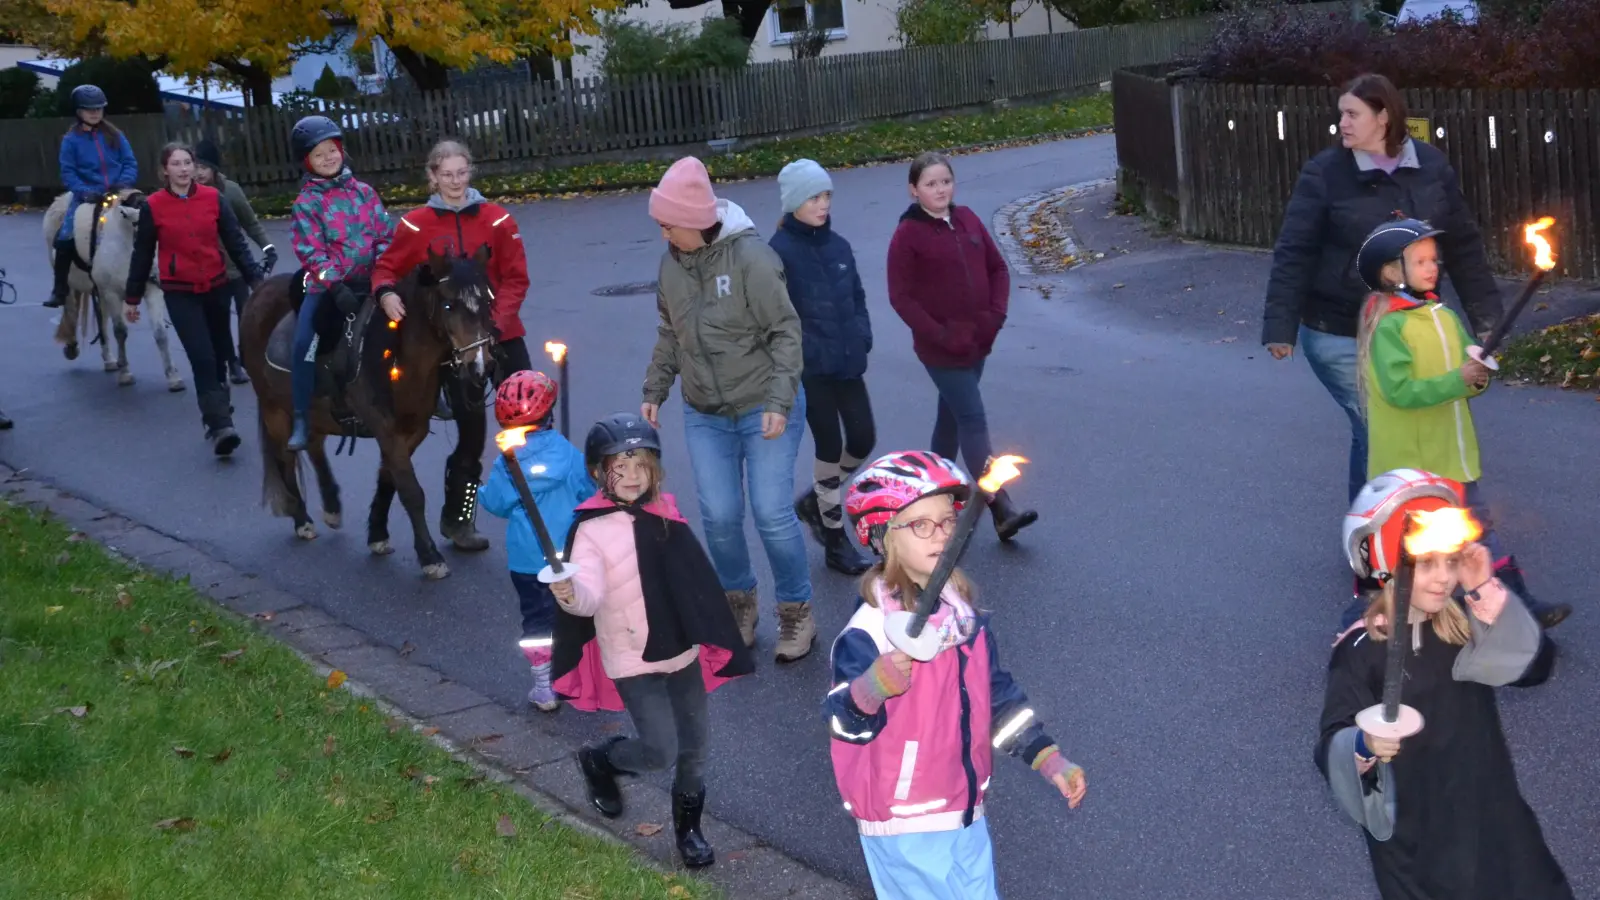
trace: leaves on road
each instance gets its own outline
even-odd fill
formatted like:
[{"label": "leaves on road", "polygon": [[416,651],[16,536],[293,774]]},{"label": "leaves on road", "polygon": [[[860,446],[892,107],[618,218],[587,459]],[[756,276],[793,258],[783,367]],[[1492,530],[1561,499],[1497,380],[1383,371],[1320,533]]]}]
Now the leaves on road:
[{"label": "leaves on road", "polygon": [[654,836],[663,830],[663,825],[655,823],[639,823],[634,829],[637,834],[647,837]]},{"label": "leaves on road", "polygon": [[402,644],[398,654],[403,658],[408,658],[417,648],[415,644],[408,640]]}]

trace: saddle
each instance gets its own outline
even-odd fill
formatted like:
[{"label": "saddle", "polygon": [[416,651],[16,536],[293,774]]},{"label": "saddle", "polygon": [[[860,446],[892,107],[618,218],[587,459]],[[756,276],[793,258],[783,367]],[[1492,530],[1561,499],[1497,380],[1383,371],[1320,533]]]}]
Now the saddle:
[{"label": "saddle", "polygon": [[[357,312],[348,319],[331,301],[319,305],[316,314],[316,330],[311,349],[315,359],[316,380],[313,396],[329,399],[334,419],[340,424],[343,438],[373,438],[372,430],[344,403],[344,392],[361,374],[363,345],[367,329],[378,306],[371,294],[369,285],[347,282],[347,286],[362,300]],[[279,321],[269,336],[266,355],[268,365],[286,373],[292,372],[294,339],[297,319],[306,294],[305,272],[302,268],[291,279],[291,301],[293,310]]]}]

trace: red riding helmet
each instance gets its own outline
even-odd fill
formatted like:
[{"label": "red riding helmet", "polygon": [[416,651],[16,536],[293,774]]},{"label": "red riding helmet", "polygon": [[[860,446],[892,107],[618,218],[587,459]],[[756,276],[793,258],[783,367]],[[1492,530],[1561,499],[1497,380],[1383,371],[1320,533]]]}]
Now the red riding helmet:
[{"label": "red riding helmet", "polygon": [[845,507],[859,541],[882,556],[884,552],[883,541],[890,520],[903,509],[923,498],[946,493],[951,494],[959,506],[970,496],[971,482],[966,473],[953,462],[929,451],[898,451],[881,456],[860,470],[847,489]]},{"label": "red riding helmet", "polygon": [[502,382],[497,391],[495,414],[501,428],[535,426],[543,422],[556,403],[558,392],[557,383],[540,371],[519,371],[511,375]]}]

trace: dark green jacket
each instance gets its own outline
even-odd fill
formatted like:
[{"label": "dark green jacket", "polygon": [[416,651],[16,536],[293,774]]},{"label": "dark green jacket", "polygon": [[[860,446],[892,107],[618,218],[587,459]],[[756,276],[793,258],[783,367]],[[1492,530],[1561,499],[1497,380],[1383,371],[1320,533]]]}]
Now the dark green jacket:
[{"label": "dark green jacket", "polygon": [[[257,217],[241,187],[218,172],[212,186],[219,191],[247,236],[263,251],[272,246],[263,226]],[[223,257],[227,270],[227,275],[230,281],[238,279],[242,277],[229,254],[224,252]]]}]

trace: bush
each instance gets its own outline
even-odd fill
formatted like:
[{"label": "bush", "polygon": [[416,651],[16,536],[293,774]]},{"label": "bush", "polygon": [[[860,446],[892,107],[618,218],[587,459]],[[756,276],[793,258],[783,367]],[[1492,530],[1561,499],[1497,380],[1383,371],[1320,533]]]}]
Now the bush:
[{"label": "bush", "polygon": [[36,73],[20,68],[12,68],[0,72],[0,119],[22,118],[27,116],[40,90],[40,82]]},{"label": "bush", "polygon": [[722,18],[707,18],[697,32],[689,25],[656,25],[632,21],[613,15],[603,23],[601,71],[608,78],[634,77],[655,73],[665,75],[686,75],[705,70],[741,69],[749,63],[750,45],[743,38],[737,20]]},{"label": "bush", "polygon": [[981,4],[965,0],[902,0],[895,14],[897,34],[902,44],[907,47],[968,43],[983,39],[988,16]]},{"label": "bush", "polygon": [[137,58],[119,60],[108,57],[91,57],[75,64],[64,70],[57,84],[57,116],[71,116],[75,113],[71,100],[72,89],[84,84],[95,84],[106,93],[108,101],[107,115],[164,112],[158,84],[148,61]]},{"label": "bush", "polygon": [[1600,44],[1590,36],[1600,31],[1600,0],[1549,0],[1535,25],[1516,17],[1489,16],[1471,25],[1452,15],[1387,29],[1340,14],[1308,17],[1285,14],[1237,13],[1225,17],[1207,48],[1191,62],[1195,74],[1208,79],[1244,83],[1337,86],[1363,72],[1381,72],[1403,88],[1575,89],[1600,87]]}]

